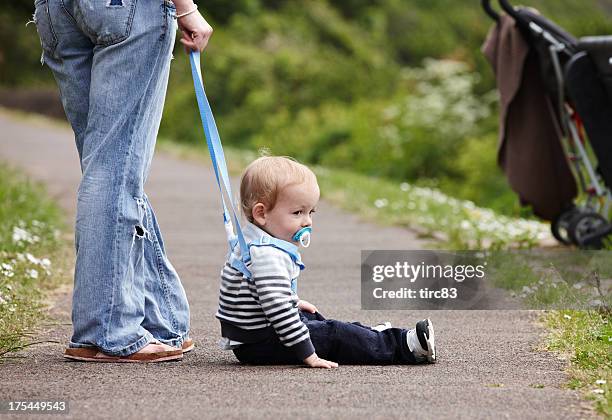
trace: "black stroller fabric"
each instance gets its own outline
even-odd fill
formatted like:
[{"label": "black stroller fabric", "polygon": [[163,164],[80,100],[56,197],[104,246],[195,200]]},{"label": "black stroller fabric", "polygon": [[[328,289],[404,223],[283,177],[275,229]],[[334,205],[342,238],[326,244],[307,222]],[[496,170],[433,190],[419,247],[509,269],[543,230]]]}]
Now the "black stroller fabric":
[{"label": "black stroller fabric", "polygon": [[612,36],[600,36],[596,37],[587,37],[581,38],[578,44],[578,49],[581,51],[586,51],[592,60],[598,76],[606,89],[608,100],[612,100],[612,62],[610,61],[612,56]]},{"label": "black stroller fabric", "polygon": [[607,186],[612,186],[612,142],[610,138],[612,131],[612,103],[609,99],[606,89],[599,76],[595,63],[585,51],[575,55],[567,65],[565,73],[567,91],[577,112],[581,117],[592,148],[598,159],[598,170]]},{"label": "black stroller fabric", "polygon": [[550,97],[557,98],[559,93],[558,90],[557,79],[550,53],[550,41],[541,34],[535,32],[529,28],[530,23],[534,23],[552,35],[556,40],[564,45],[564,49],[558,53],[558,59],[562,68],[576,52],[577,39],[570,34],[551,21],[538,13],[535,9],[527,8],[519,8],[515,9],[516,15],[516,24],[529,45],[536,51],[541,69],[542,79],[549,93]]},{"label": "black stroller fabric", "polygon": [[483,52],[491,64],[495,73],[500,96],[500,132],[498,154],[498,162],[508,179],[510,186],[519,196],[522,204],[530,205],[537,216],[545,220],[553,220],[565,209],[570,206],[577,194],[577,187],[561,145],[562,132],[556,110],[549,97],[542,76],[542,70],[536,49],[531,48],[511,17],[503,14],[490,32],[483,46]]}]

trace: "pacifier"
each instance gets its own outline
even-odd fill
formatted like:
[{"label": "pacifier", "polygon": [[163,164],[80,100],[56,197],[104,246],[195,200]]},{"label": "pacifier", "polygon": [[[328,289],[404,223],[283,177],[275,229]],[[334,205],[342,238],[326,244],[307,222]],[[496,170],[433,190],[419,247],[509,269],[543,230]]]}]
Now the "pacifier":
[{"label": "pacifier", "polygon": [[311,235],[312,229],[311,227],[304,227],[297,231],[292,238],[292,240],[299,242],[302,246],[306,248],[309,246],[310,242]]}]

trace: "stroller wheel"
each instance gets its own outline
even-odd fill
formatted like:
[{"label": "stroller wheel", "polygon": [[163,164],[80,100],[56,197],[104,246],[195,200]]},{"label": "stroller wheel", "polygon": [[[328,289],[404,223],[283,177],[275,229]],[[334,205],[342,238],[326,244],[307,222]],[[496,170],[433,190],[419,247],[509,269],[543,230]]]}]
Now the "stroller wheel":
[{"label": "stroller wheel", "polygon": [[598,213],[590,211],[576,215],[570,222],[568,230],[570,238],[574,244],[583,249],[601,249],[603,238],[612,232],[612,227],[604,217]]},{"label": "stroller wheel", "polygon": [[579,215],[582,211],[582,209],[578,207],[573,206],[564,211],[551,222],[551,232],[554,237],[561,243],[566,245],[570,245],[573,243],[569,233],[569,227],[572,219]]}]

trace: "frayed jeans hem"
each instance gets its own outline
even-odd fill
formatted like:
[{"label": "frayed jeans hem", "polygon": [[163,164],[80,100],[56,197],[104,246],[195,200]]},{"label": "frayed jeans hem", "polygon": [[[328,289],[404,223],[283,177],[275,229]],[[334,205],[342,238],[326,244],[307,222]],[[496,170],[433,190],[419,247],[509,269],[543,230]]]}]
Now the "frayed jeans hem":
[{"label": "frayed jeans hem", "polygon": [[104,353],[114,356],[128,356],[132,354],[137,352],[156,339],[148,331],[146,334],[135,342],[123,348],[116,350],[117,349],[107,350],[101,347],[89,344],[86,344],[70,342],[69,345],[70,348],[97,348]]}]

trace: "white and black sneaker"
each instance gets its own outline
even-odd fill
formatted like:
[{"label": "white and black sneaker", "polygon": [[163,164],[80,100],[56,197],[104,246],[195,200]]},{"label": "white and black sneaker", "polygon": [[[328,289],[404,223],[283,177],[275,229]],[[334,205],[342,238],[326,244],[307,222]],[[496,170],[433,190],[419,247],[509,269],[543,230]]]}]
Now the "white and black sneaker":
[{"label": "white and black sneaker", "polygon": [[418,362],[423,362],[436,363],[435,335],[432,323],[429,318],[417,322],[415,329],[408,330],[406,337],[408,347],[416,358]]}]

